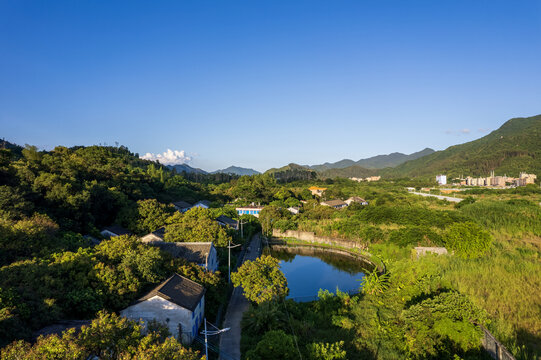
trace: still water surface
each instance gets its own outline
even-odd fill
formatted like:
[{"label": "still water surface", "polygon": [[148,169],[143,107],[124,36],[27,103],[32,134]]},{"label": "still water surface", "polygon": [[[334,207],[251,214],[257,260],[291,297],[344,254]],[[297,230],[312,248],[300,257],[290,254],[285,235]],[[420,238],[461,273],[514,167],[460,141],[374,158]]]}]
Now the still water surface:
[{"label": "still water surface", "polygon": [[337,286],[342,292],[351,291],[357,291],[360,285],[360,281],[364,276],[364,272],[366,272],[367,264],[354,258],[347,256],[338,254],[330,253],[326,250],[316,250],[312,248],[276,246],[270,249],[270,254],[280,260],[281,269],[288,281],[288,286],[290,290],[287,298],[292,298],[298,301],[309,301],[314,300],[318,293],[319,289],[329,290],[331,292],[336,293]]}]

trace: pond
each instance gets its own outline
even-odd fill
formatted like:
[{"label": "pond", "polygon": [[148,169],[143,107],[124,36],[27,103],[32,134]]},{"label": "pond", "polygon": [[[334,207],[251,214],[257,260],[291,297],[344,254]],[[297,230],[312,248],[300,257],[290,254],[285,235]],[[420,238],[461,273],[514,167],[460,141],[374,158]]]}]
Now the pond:
[{"label": "pond", "polygon": [[273,245],[265,250],[280,261],[281,270],[287,278],[289,290],[288,297],[297,301],[312,301],[317,299],[318,290],[323,289],[335,293],[337,288],[341,291],[353,293],[359,291],[360,281],[371,266],[364,261],[350,255],[334,253],[331,249],[325,249],[310,247]]}]

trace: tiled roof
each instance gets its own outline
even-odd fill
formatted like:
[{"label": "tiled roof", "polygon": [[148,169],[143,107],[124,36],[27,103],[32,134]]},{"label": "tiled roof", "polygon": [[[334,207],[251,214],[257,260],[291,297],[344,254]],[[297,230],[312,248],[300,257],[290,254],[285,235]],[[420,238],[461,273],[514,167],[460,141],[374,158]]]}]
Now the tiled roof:
[{"label": "tiled roof", "polygon": [[173,257],[186,259],[187,261],[192,262],[199,264],[206,264],[209,255],[212,247],[212,242],[175,242],[155,241],[151,241],[147,243],[150,245],[159,247],[162,250],[171,254]]},{"label": "tiled roof", "polygon": [[330,200],[320,203],[323,205],[331,206],[332,207],[348,205],[343,201],[341,200]]},{"label": "tiled roof", "polygon": [[217,217],[216,220],[217,221],[230,226],[235,227],[237,226],[237,221],[230,218],[224,215],[221,215]]},{"label": "tiled roof", "polygon": [[110,225],[112,226],[105,227],[102,231],[106,230],[112,233],[119,235],[130,235],[131,233],[126,229],[121,226],[117,225]]},{"label": "tiled roof", "polygon": [[137,301],[140,302],[147,300],[155,296],[157,296],[176,304],[193,312],[207,290],[201,285],[187,278],[177,274],[175,274],[163,282],[146,295]]}]

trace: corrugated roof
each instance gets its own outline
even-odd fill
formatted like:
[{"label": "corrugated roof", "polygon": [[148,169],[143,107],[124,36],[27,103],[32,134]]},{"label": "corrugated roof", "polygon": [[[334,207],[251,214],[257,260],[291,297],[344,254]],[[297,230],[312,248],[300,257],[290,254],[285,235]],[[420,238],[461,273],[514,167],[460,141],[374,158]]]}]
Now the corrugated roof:
[{"label": "corrugated roof", "polygon": [[163,282],[146,295],[137,301],[140,302],[147,300],[155,296],[157,296],[176,304],[193,312],[207,290],[201,285],[187,278],[177,274],[175,274]]}]

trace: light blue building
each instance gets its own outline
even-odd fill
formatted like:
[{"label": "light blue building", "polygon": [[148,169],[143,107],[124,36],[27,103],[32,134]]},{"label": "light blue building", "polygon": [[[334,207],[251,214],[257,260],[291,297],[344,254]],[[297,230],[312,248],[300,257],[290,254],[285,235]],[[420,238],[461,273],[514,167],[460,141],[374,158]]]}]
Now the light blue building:
[{"label": "light blue building", "polygon": [[263,206],[248,206],[244,207],[240,207],[236,208],[237,213],[239,216],[242,215],[252,215],[256,217],[259,217],[260,212],[263,208]]}]

